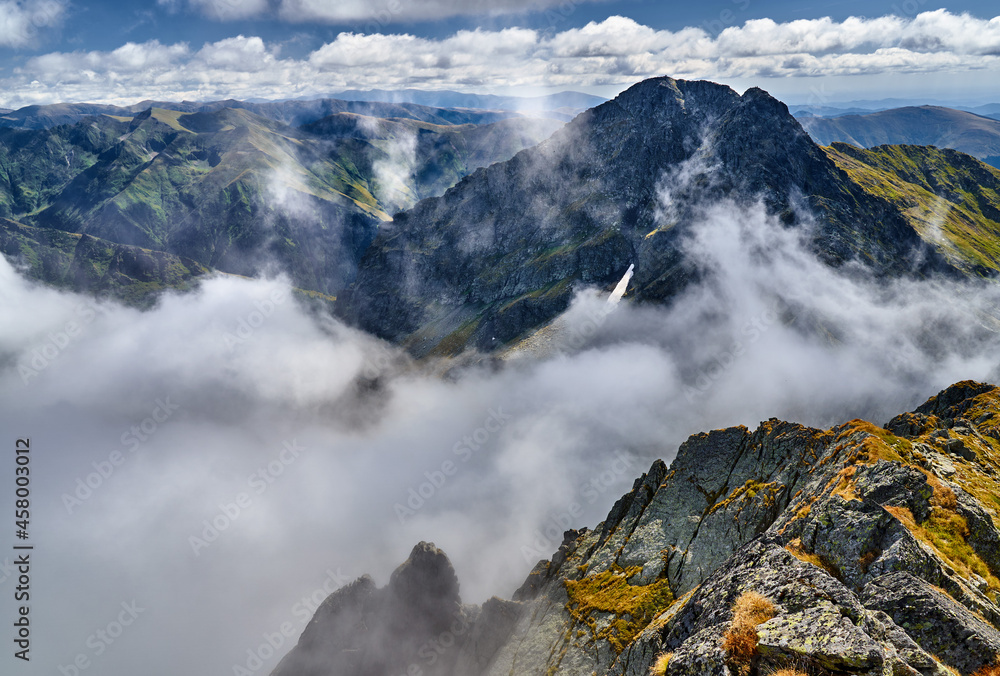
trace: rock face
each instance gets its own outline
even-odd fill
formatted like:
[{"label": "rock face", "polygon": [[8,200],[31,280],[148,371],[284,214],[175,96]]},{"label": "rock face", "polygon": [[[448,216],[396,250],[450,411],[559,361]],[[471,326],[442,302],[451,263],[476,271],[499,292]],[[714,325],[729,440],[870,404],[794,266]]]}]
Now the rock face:
[{"label": "rock face", "polygon": [[895,274],[949,267],[919,237],[895,206],[851,181],[809,138],[783,104],[756,87],[741,96],[728,87],[708,82],[657,78],[638,83],[613,100],[585,112],[540,145],[470,175],[440,198],[424,200],[383,227],[362,260],[354,286],[340,298],[340,313],[373,333],[408,345],[413,353],[452,352],[467,346],[492,351],[553,318],[568,305],[574,284],[611,285],[634,263],[636,271],[628,290],[637,299],[659,301],[672,298],[699,273],[682,251],[681,241],[705,205],[727,199],[745,205],[759,200],[787,225],[797,225],[806,209],[816,215],[815,249],[832,265],[860,258],[881,272]]},{"label": "rock face", "polygon": [[[462,635],[478,613],[479,608],[465,608],[460,602],[458,580],[446,555],[432,544],[421,541],[412,551],[409,558],[395,570],[386,588],[377,589],[371,578],[366,576],[333,593],[325,600],[303,632],[297,645],[281,662],[273,672],[274,676],[298,676],[336,674],[356,674],[360,676],[407,673],[409,664],[422,663],[424,657],[433,654],[432,639],[453,633]],[[446,673],[449,663],[447,656],[441,661],[439,670],[426,673]]]},{"label": "rock face", "polygon": [[[510,602],[494,598],[478,610],[461,607],[454,575],[441,552],[423,542],[381,591],[366,577],[330,596],[274,675],[403,674],[408,653],[418,673],[455,675],[568,674],[755,676],[788,667],[814,674],[928,675],[971,674],[996,662],[1000,653],[1000,516],[1000,389],[966,380],[947,389],[911,413],[900,414],[883,428],[857,419],[825,431],[770,419],[753,431],[739,427],[695,435],[682,445],[670,467],[657,460],[594,530],[568,531],[553,558],[538,563]],[[417,647],[446,632],[451,647],[433,656]],[[767,611],[748,625],[740,608],[749,598]],[[955,456],[947,443],[958,439],[972,454]]]}]

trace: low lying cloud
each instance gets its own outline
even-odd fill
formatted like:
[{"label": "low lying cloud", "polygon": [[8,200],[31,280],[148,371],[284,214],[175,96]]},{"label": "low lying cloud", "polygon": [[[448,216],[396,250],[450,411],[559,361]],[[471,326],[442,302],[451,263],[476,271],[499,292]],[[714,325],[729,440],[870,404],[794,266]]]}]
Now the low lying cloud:
[{"label": "low lying cloud", "polygon": [[[407,34],[343,32],[302,59],[280,58],[280,50],[256,37],[238,36],[193,49],[184,42],[166,46],[156,41],[125,45],[113,51],[54,53],[33,57],[2,81],[8,106],[65,101],[134,102],[137,98],[182,99],[321,96],[337,89],[382,87],[452,88],[489,92],[512,88],[623,87],[648,77],[669,74],[675,77],[743,82],[768,78],[869,78],[944,73],[977,86],[1000,75],[1000,17],[983,19],[942,9],[907,17],[849,18],[839,22],[824,18],[778,23],[770,19],[754,19],[737,26],[692,26],[675,31],[658,30],[621,16],[554,33],[522,28],[462,30],[442,38],[425,38]],[[361,4],[299,1],[288,12],[300,17],[360,11]],[[205,3],[221,14],[229,0]],[[422,5],[408,2],[400,6],[417,10]],[[235,4],[242,12],[255,5]]]}]

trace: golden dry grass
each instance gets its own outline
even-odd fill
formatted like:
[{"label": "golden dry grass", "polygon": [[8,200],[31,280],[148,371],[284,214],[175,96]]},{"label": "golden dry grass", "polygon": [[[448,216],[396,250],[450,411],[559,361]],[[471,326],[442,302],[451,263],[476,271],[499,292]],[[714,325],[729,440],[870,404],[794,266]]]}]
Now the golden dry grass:
[{"label": "golden dry grass", "polygon": [[773,603],[765,597],[755,592],[745,592],[737,599],[732,608],[733,618],[723,637],[723,648],[736,671],[743,676],[747,676],[750,672],[753,660],[757,653],[757,637],[756,626],[774,617],[776,613]]},{"label": "golden dry grass", "polygon": [[650,676],[665,676],[670,660],[673,656],[673,652],[663,652],[658,655],[654,663],[651,667],[649,672]]},{"label": "golden dry grass", "polygon": [[998,656],[998,661],[991,665],[985,665],[974,673],[973,676],[1000,676],[1000,656]]}]

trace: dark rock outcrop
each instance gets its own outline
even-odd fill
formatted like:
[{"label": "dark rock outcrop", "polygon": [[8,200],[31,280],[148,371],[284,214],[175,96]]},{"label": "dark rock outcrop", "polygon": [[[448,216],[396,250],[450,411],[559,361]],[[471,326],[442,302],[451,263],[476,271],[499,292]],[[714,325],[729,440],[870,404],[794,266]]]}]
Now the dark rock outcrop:
[{"label": "dark rock outcrop", "polygon": [[[272,673],[276,676],[316,676],[334,674],[353,674],[364,676],[407,673],[410,664],[423,664],[424,654],[433,649],[431,641],[446,634],[456,637],[464,637],[479,610],[461,605],[458,581],[448,557],[431,543],[422,542],[414,547],[408,559],[395,570],[386,588],[378,589],[371,577],[365,576],[330,595],[319,607],[294,648]],[[441,659],[438,670],[423,673],[448,673],[455,655],[453,650],[451,659]]]}]

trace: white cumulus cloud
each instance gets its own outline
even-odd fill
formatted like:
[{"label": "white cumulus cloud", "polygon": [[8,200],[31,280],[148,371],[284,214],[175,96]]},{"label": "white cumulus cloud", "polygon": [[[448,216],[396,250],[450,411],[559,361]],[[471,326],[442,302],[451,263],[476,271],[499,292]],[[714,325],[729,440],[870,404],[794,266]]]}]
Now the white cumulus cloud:
[{"label": "white cumulus cloud", "polygon": [[816,89],[809,78],[822,78],[853,94],[860,85],[925,88],[929,77],[988,96],[1000,93],[1000,17],[989,19],[937,10],[910,17],[849,18],[839,22],[826,18],[780,22],[756,18],[713,35],[698,27],[662,31],[620,15],[553,33],[524,28],[462,30],[434,39],[403,33],[346,31],[301,58],[282,58],[278,47],[256,36],[238,35],[191,50],[187,44],[130,43],[111,51],[54,53],[33,57],[0,80],[4,96],[0,103],[9,107],[63,101],[132,102],[143,99],[285,98],[326,95],[345,88],[446,88],[487,93],[520,88],[606,88],[618,91],[644,78],[665,75],[689,79],[710,79],[740,86],[773,84],[779,97],[789,89]]}]

